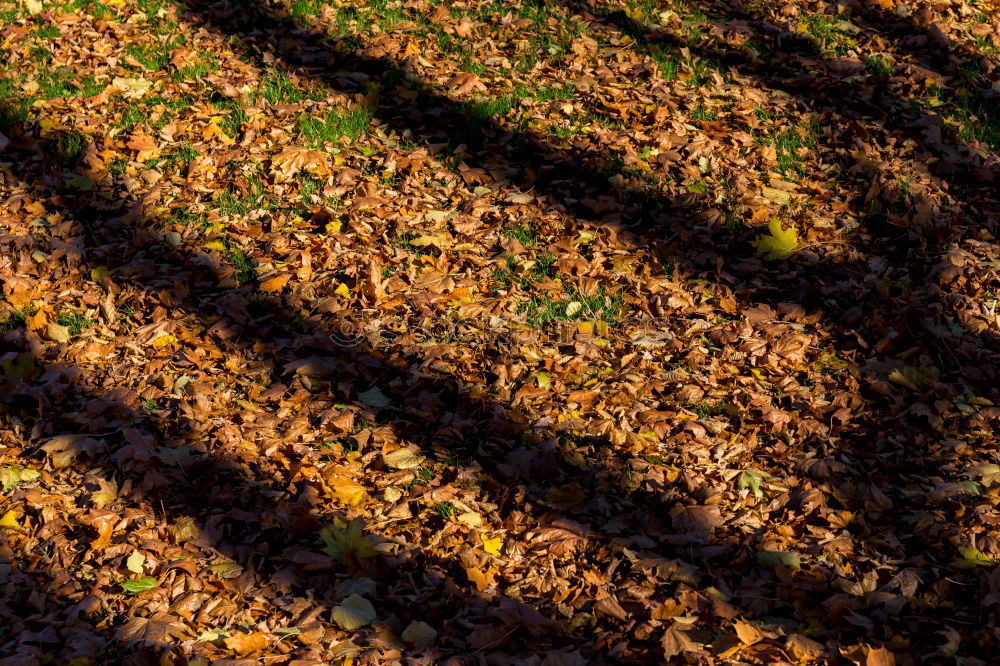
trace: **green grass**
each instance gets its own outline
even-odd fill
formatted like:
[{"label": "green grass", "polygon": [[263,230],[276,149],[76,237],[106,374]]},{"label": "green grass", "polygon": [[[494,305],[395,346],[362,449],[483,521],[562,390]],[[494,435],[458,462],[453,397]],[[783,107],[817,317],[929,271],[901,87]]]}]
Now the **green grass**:
[{"label": "green grass", "polygon": [[201,78],[215,71],[217,67],[214,57],[208,55],[196,62],[186,66],[172,73],[170,77],[173,81],[178,83]]},{"label": "green grass", "polygon": [[26,324],[27,314],[24,310],[11,311],[6,317],[0,319],[0,334],[9,332],[19,328],[23,328]]},{"label": "green grass", "polygon": [[700,101],[698,106],[690,112],[690,117],[694,120],[698,121],[711,122],[716,120],[717,114],[713,111],[706,109]]},{"label": "green grass", "polygon": [[14,81],[6,79],[0,79],[0,127],[5,129],[18,123],[23,123],[27,120],[30,100],[25,99],[16,94]]},{"label": "green grass", "polygon": [[866,72],[875,76],[890,77],[895,74],[895,67],[891,60],[885,56],[879,55],[871,55],[866,58],[865,63]]},{"label": "green grass", "polygon": [[169,63],[170,57],[162,45],[142,45],[132,44],[125,49],[126,56],[130,57],[141,65],[145,69],[154,71],[163,69]]},{"label": "green grass", "polygon": [[60,163],[64,166],[69,166],[75,163],[83,153],[86,145],[86,136],[76,131],[67,131],[59,134],[56,140],[55,153]]},{"label": "green grass", "polygon": [[517,224],[515,225],[505,225],[500,229],[502,236],[519,241],[525,247],[531,247],[539,241],[536,230],[532,226]]},{"label": "green grass", "polygon": [[81,79],[77,79],[75,72],[67,68],[52,70],[45,67],[40,72],[37,80],[38,84],[38,93],[45,100],[60,98],[83,97],[90,97],[102,91],[104,86],[97,83],[92,75],[87,75]]},{"label": "green grass", "polygon": [[283,71],[271,68],[262,78],[257,91],[257,99],[262,99],[271,104],[286,104],[297,103],[303,99],[303,94],[295,85],[291,78]]},{"label": "green grass", "polygon": [[94,324],[94,321],[88,318],[82,313],[75,311],[68,310],[60,313],[56,319],[56,323],[67,328],[72,336],[76,336]]},{"label": "green grass", "polygon": [[959,140],[979,142],[995,150],[1000,150],[1000,110],[991,98],[987,98],[975,89],[971,90],[966,89],[955,95],[951,101],[951,107],[962,124],[962,128],[958,133]]},{"label": "green grass", "polygon": [[595,295],[588,297],[575,290],[570,291],[566,300],[557,301],[547,295],[534,297],[520,306],[519,313],[525,314],[528,325],[537,328],[543,328],[546,324],[556,321],[600,320],[610,324],[616,323],[624,313],[624,303],[621,295],[609,295],[602,287]]},{"label": "green grass", "polygon": [[485,98],[467,102],[461,105],[460,111],[463,123],[453,140],[454,144],[464,143],[471,146],[480,146],[485,136],[484,129],[496,117],[504,115],[511,111],[520,101],[516,95],[506,95],[495,98]]},{"label": "green grass", "polygon": [[256,280],[258,276],[258,272],[256,264],[241,249],[229,246],[227,241],[227,257],[233,266],[236,272],[236,278],[242,284],[247,284]]},{"label": "green grass", "polygon": [[343,136],[353,141],[364,135],[367,131],[372,115],[371,111],[358,105],[348,109],[332,109],[322,116],[308,115],[299,119],[298,128],[301,136],[307,145],[313,148],[319,148],[329,143],[338,143]]},{"label": "green grass", "polygon": [[44,25],[46,26],[41,26],[35,31],[34,36],[38,38],[47,39],[57,39],[61,34],[61,32],[57,26],[51,25]]},{"label": "green grass", "polygon": [[114,126],[124,129],[130,130],[139,125],[148,117],[147,111],[139,105],[129,105],[122,113],[121,118],[113,123]]},{"label": "green grass", "polygon": [[221,191],[214,203],[216,208],[221,215],[244,216],[254,210],[263,209],[272,211],[275,207],[274,198],[258,174],[248,173],[244,177],[246,185],[245,190],[232,187]]},{"label": "green grass", "polygon": [[777,159],[776,170],[784,176],[795,175],[800,176],[804,174],[803,163],[806,157],[801,154],[805,150],[811,149],[816,146],[817,130],[815,124],[810,124],[791,127],[775,135],[773,141]]},{"label": "green grass", "polygon": [[290,13],[293,19],[297,22],[308,25],[311,19],[317,15],[323,4],[320,0],[293,0],[290,5]]}]

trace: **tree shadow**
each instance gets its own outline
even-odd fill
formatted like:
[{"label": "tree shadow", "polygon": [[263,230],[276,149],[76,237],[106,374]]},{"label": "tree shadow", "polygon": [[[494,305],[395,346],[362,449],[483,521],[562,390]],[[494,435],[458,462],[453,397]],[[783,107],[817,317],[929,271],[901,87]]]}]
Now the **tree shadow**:
[{"label": "tree shadow", "polygon": [[[620,507],[618,524],[583,528],[572,519],[589,512],[544,500],[545,480],[565,469],[556,438],[511,419],[496,405],[448,378],[426,376],[422,358],[389,358],[378,348],[338,346],[319,324],[284,344],[293,313],[275,299],[251,298],[251,289],[218,290],[221,274],[211,257],[185,251],[142,229],[142,206],[107,207],[96,194],[80,197],[59,187],[61,166],[30,184],[80,219],[89,219],[86,263],[110,265],[144,290],[186,284],[177,307],[213,321],[220,348],[245,358],[257,342],[268,342],[288,388],[320,405],[344,400],[393,428],[394,441],[418,443],[427,450],[464,450],[496,482],[492,501],[509,520],[524,520],[523,498],[534,498],[538,525],[563,532],[542,536],[541,544],[560,543],[565,567],[587,540],[637,538],[617,547],[671,556],[644,567],[622,561],[606,573],[604,607],[584,609],[614,616],[620,607],[645,616],[642,621],[622,619],[640,645],[654,643],[664,622],[648,599],[618,601],[611,574],[620,590],[650,574],[664,587],[656,601],[679,598],[705,628],[720,617],[781,615],[797,626],[834,617],[812,635],[846,644],[860,640],[886,642],[905,631],[912,644],[896,648],[928,652],[946,641],[936,635],[942,621],[980,622],[979,597],[966,596],[962,605],[934,607],[927,599],[954,599],[956,586],[975,583],[986,594],[985,577],[953,572],[947,565],[957,534],[923,520],[930,487],[935,511],[966,510],[983,500],[940,485],[942,421],[982,439],[992,429],[982,413],[951,414],[972,395],[997,401],[992,364],[996,341],[988,329],[957,340],[941,323],[945,312],[935,253],[950,236],[950,230],[910,229],[919,251],[890,257],[924,280],[879,297],[879,286],[863,283],[881,249],[876,230],[854,257],[806,256],[775,269],[727,250],[736,242],[728,232],[696,222],[687,201],[666,202],[651,193],[617,191],[598,167],[602,156],[556,150],[536,137],[486,125],[482,153],[471,150],[461,157],[470,168],[493,166],[496,155],[507,167],[538,163],[537,178],[510,182],[540,189],[583,222],[626,227],[640,238],[665,243],[664,254],[689,273],[708,274],[757,306],[745,316],[751,325],[780,326],[779,318],[809,323],[807,313],[822,308],[840,320],[837,343],[859,354],[855,393],[838,398],[852,419],[827,415],[814,440],[794,443],[806,456],[797,463],[804,480],[767,513],[777,521],[788,504],[809,505],[819,487],[832,493],[796,528],[831,532],[816,554],[830,559],[828,575],[758,565],[753,555],[775,541],[761,526],[732,534],[715,524],[709,507],[718,490],[678,476],[667,465],[644,461],[640,479],[623,480],[617,496],[604,481],[621,475],[598,460],[579,469],[579,492],[589,500]],[[339,596],[334,585],[346,577],[336,564],[314,557],[317,521],[306,482],[297,497],[273,482],[276,471],[249,468],[239,452],[202,444],[207,428],[194,417],[182,424],[139,413],[138,396],[96,396],[66,380],[75,373],[47,369],[4,393],[7,412],[31,441],[68,432],[117,430],[123,418],[129,425],[89,453],[115,459],[118,479],[131,479],[135,502],[158,508],[164,517],[193,517],[202,525],[193,547],[239,564],[238,590],[266,584],[298,592],[317,591],[318,603],[297,609],[304,616]],[[630,659],[617,647],[572,634],[562,637],[525,607],[452,587],[445,581],[491,565],[483,555],[469,554],[471,567],[405,547],[389,552],[396,569],[369,573],[380,586],[418,588],[395,580],[401,570],[429,581],[427,589],[380,595],[385,616],[400,619],[432,619],[455,625],[476,617],[488,628],[470,652],[496,651],[522,636],[517,652],[534,650],[544,635],[550,649],[581,647],[589,659]],[[355,85],[332,73],[332,65],[383,79],[401,63],[337,51],[317,34],[300,31],[289,17],[250,5],[230,12],[192,7],[214,27],[308,75],[323,78],[335,88]],[[422,110],[399,104],[378,109],[384,120],[432,143],[447,140],[450,128],[466,125],[465,107],[424,88]],[[843,555],[851,553],[867,565],[873,589],[843,590]],[[754,329],[741,320],[713,333],[716,347],[735,350]],[[360,395],[376,386],[396,405],[421,405],[408,413],[372,409]],[[790,443],[778,437],[750,452],[772,463],[787,455]],[[275,515],[273,524],[248,544],[247,514]],[[796,409],[794,394],[750,408],[764,415]],[[678,447],[702,437],[688,423],[666,429]],[[11,613],[36,606],[54,581],[43,581]],[[310,376],[333,374],[338,384],[315,394]],[[185,483],[190,477],[218,479],[210,495]],[[29,140],[19,165],[31,164],[44,149]],[[65,610],[73,618],[96,603],[86,596]],[[601,197],[623,203],[610,215],[599,213]],[[855,515],[840,531],[829,529],[843,510]],[[697,574],[674,559],[678,554],[699,561]],[[569,169],[579,177],[571,184],[554,181]],[[882,309],[898,309],[887,322],[874,321]],[[699,583],[721,591],[719,599],[698,591]],[[124,633],[123,644],[154,635]],[[923,441],[911,435],[922,427],[931,433]],[[911,535],[901,530],[902,520],[915,523]],[[890,389],[895,372],[905,392]],[[891,282],[892,266],[883,269],[882,283]],[[66,413],[65,405],[76,401],[82,409]],[[21,339],[22,350],[30,354],[31,339]],[[540,600],[537,606],[549,614],[553,605]],[[718,532],[716,543],[705,543],[708,532]],[[164,461],[193,456],[163,469]],[[22,645],[47,642],[32,635]],[[151,642],[171,643],[168,632]],[[909,583],[922,578],[921,595]],[[925,407],[941,402],[938,414]],[[888,223],[880,231],[900,233]]]}]

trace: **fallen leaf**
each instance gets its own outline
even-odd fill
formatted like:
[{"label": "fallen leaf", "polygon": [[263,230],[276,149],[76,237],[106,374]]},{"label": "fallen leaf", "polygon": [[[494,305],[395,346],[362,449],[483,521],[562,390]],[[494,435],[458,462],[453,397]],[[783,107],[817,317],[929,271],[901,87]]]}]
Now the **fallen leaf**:
[{"label": "fallen leaf", "polygon": [[386,465],[394,469],[414,469],[422,466],[425,460],[425,458],[409,449],[404,447],[392,451],[383,455],[383,459]]},{"label": "fallen leaf", "polygon": [[126,581],[121,584],[121,587],[126,591],[130,593],[137,594],[157,587],[157,580],[150,576],[144,576],[138,579]]},{"label": "fallen leaf", "polygon": [[769,259],[783,259],[791,256],[798,246],[798,239],[796,229],[791,226],[787,229],[783,229],[781,222],[776,218],[772,217],[769,222],[769,234],[757,237],[756,246],[758,252],[763,253]]},{"label": "fallen leaf", "polygon": [[264,634],[260,632],[244,633],[240,632],[236,632],[223,640],[226,647],[239,655],[244,656],[265,650],[271,643]]},{"label": "fallen leaf", "polygon": [[18,522],[16,514],[14,510],[8,510],[0,519],[0,529],[4,530],[19,531],[23,531],[23,529]]},{"label": "fallen leaf", "polygon": [[427,623],[418,620],[410,623],[402,633],[401,638],[408,643],[419,645],[432,645],[437,637],[437,631]]},{"label": "fallen leaf", "polygon": [[126,565],[127,569],[137,574],[142,574],[144,571],[144,566],[146,558],[144,554],[137,550],[136,550],[127,558]]},{"label": "fallen leaf", "polygon": [[368,624],[375,620],[377,615],[373,606],[368,600],[356,594],[352,594],[331,610],[331,617],[333,621],[345,630],[352,631]]}]

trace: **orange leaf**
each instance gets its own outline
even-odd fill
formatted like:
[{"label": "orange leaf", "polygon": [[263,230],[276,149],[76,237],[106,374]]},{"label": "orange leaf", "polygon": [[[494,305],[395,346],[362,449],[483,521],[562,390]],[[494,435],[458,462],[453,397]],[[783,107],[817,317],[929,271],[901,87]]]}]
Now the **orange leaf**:
[{"label": "orange leaf", "polygon": [[288,273],[280,273],[261,282],[259,286],[260,291],[271,293],[280,291],[287,285],[292,275]]},{"label": "orange leaf", "polygon": [[141,130],[134,133],[126,147],[138,152],[137,161],[145,161],[157,157],[160,152],[155,139]]},{"label": "orange leaf", "polygon": [[248,655],[252,653],[261,651],[267,648],[269,644],[269,640],[260,632],[249,633],[251,634],[237,633],[224,639],[225,646],[240,655]]}]

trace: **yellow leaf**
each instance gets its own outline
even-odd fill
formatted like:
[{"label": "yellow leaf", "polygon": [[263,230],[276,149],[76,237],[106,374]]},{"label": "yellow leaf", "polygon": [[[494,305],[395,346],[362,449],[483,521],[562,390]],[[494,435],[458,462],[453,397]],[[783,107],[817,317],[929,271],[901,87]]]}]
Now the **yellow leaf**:
[{"label": "yellow leaf", "polygon": [[325,227],[326,232],[329,234],[339,233],[343,227],[343,223],[339,220],[335,220],[326,224]]},{"label": "yellow leaf", "polygon": [[424,457],[403,446],[388,453],[383,454],[383,461],[390,467],[394,469],[412,469],[421,467],[425,459]]},{"label": "yellow leaf", "polygon": [[108,277],[110,273],[108,267],[104,265],[99,266],[95,267],[91,270],[91,278],[96,281],[99,281],[103,279]]},{"label": "yellow leaf", "polygon": [[61,123],[57,120],[49,117],[44,117],[39,120],[40,133],[43,138],[48,138],[56,135],[63,128]]},{"label": "yellow leaf", "polygon": [[126,565],[127,569],[132,572],[138,574],[144,573],[145,555],[138,550],[136,550],[127,558]]},{"label": "yellow leaf", "polygon": [[367,501],[368,497],[366,490],[362,485],[352,480],[340,477],[336,477],[331,479],[329,484],[332,491],[339,501],[350,506],[357,506],[362,505]]},{"label": "yellow leaf", "polygon": [[152,87],[152,82],[146,80],[141,78],[135,78],[115,77],[112,82],[112,88],[124,93],[126,98],[135,98],[143,96]]},{"label": "yellow leaf", "polygon": [[177,341],[177,338],[174,336],[169,334],[165,334],[158,337],[152,341],[152,346],[155,348],[161,348],[171,344]]},{"label": "yellow leaf", "polygon": [[341,283],[335,290],[336,294],[343,297],[347,297],[350,295],[350,291],[346,284]]},{"label": "yellow leaf", "polygon": [[16,531],[22,531],[23,528],[18,524],[14,510],[7,511],[0,520],[0,529]]},{"label": "yellow leaf", "polygon": [[798,239],[796,229],[791,226],[787,229],[783,229],[780,220],[773,216],[769,222],[769,234],[759,236],[755,244],[758,252],[763,253],[769,259],[783,259],[788,257],[798,248]]},{"label": "yellow leaf", "polygon": [[483,548],[486,553],[495,556],[500,556],[503,545],[503,540],[499,537],[492,537],[490,538],[483,538]]},{"label": "yellow leaf", "polygon": [[482,515],[477,512],[471,511],[460,514],[457,518],[458,521],[472,527],[478,527],[483,523]]},{"label": "yellow leaf", "polygon": [[225,252],[226,248],[223,242],[217,240],[213,241],[209,241],[202,246],[206,249],[212,250],[220,252]]},{"label": "yellow leaf", "polygon": [[50,322],[46,329],[46,334],[48,338],[56,342],[65,343],[71,339],[70,329],[55,322]]},{"label": "yellow leaf", "polygon": [[205,141],[209,141],[213,138],[216,138],[225,145],[231,145],[236,141],[227,135],[220,127],[221,118],[219,118],[219,122],[214,122],[217,118],[212,118],[202,134],[202,136]]}]

